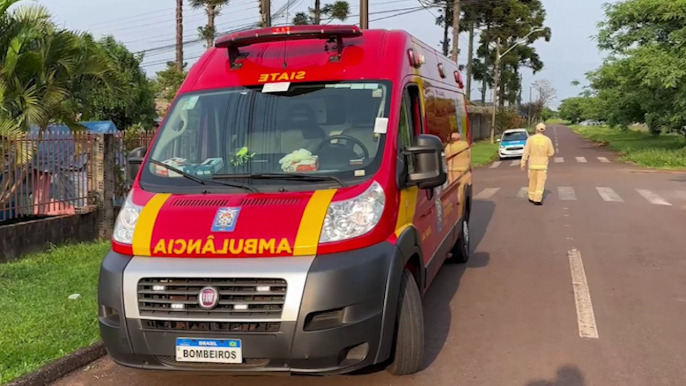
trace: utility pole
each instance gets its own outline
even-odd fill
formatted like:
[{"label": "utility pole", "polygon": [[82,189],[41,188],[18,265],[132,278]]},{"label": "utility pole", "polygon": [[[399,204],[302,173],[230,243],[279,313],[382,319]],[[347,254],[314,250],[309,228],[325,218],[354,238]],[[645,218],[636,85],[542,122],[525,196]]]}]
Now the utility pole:
[{"label": "utility pole", "polygon": [[461,12],[461,0],[454,0],[453,17],[453,42],[452,59],[456,64],[458,61],[458,57],[459,51],[458,47],[459,37],[459,31]]},{"label": "utility pole", "polygon": [[492,91],[493,96],[492,119],[491,126],[490,141],[492,144],[495,143],[495,137],[496,117],[498,89],[500,60],[501,58],[500,52],[501,38],[498,38],[497,42],[496,51],[496,58],[494,70],[494,83]]},{"label": "utility pole", "polygon": [[176,56],[175,60],[176,66],[179,71],[183,71],[183,0],[177,0],[176,5]]},{"label": "utility pole", "polygon": [[314,23],[315,25],[319,25],[321,20],[320,0],[315,0],[314,5]]},{"label": "utility pole", "polygon": [[260,0],[260,9],[262,26],[263,28],[270,27],[271,27],[271,1],[269,0]]},{"label": "utility pole", "polygon": [[471,88],[473,75],[473,54],[474,46],[473,48],[474,38],[474,33],[475,27],[473,17],[469,20],[469,38],[468,57],[467,70],[466,97],[467,101],[471,101]]},{"label": "utility pole", "polygon": [[369,5],[368,0],[360,0],[360,28],[363,29],[368,29],[369,27]]},{"label": "utility pole", "polygon": [[533,86],[530,86],[530,94],[528,110],[528,127],[531,127],[532,123],[532,116],[531,118],[532,110],[532,96]]}]

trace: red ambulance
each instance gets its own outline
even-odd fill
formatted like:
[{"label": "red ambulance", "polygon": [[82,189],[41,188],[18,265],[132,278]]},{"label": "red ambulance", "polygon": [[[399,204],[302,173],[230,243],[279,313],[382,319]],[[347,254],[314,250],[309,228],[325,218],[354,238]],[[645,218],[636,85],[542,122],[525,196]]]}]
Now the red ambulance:
[{"label": "red ambulance", "polygon": [[379,363],[395,375],[411,374],[421,370],[424,357],[424,329],[422,297],[446,260],[464,264],[469,258],[469,225],[472,191],[470,156],[471,139],[461,76],[456,64],[403,31],[361,30],[354,26],[296,26],[253,30],[220,37],[190,71],[149,148],[139,148],[129,154],[127,171],[133,186],[117,218],[110,251],[103,261],[99,281],[99,320],[102,339],[111,358],[121,365],[145,369],[215,372],[341,374]]}]

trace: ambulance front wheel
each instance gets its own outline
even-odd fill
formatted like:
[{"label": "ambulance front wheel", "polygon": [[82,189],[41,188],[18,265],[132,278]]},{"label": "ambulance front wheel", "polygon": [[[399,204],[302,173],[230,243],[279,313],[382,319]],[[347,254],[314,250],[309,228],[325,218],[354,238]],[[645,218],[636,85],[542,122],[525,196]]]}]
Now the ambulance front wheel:
[{"label": "ambulance front wheel", "polygon": [[421,296],[417,285],[412,274],[407,270],[405,270],[401,279],[399,305],[396,326],[396,331],[394,352],[392,356],[392,362],[386,370],[393,375],[406,375],[413,374],[421,370],[424,358],[424,347],[425,337],[423,311]]}]

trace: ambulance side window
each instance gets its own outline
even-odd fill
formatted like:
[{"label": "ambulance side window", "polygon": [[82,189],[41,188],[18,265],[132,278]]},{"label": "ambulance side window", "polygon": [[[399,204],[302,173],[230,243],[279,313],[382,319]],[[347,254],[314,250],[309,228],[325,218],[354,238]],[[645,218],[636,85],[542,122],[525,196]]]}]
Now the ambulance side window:
[{"label": "ambulance side window", "polygon": [[[402,152],[407,147],[412,145],[413,141],[412,125],[410,122],[410,103],[406,93],[401,102],[400,111],[398,133],[399,142],[398,147],[399,152]],[[413,157],[403,157],[408,164],[408,170],[414,170],[414,161]]]}]

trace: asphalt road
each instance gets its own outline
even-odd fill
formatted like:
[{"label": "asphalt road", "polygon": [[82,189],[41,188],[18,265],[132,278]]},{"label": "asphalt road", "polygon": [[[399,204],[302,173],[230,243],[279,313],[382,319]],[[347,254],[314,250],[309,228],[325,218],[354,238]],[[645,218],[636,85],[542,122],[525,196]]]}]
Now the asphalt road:
[{"label": "asphalt road", "polygon": [[686,174],[650,172],[617,162],[613,154],[584,141],[564,126],[549,126],[548,134],[558,146],[557,163],[552,159],[543,207],[532,206],[519,192],[527,185],[526,174],[508,160],[475,171],[475,201],[472,227],[474,254],[467,266],[445,266],[424,300],[428,351],[425,370],[411,377],[392,377],[383,372],[361,375],[323,378],[307,377],[234,377],[136,371],[117,366],[105,358],[61,380],[54,385],[102,385],[153,386],[157,385],[296,386],[390,385],[601,386],[686,385]]}]

